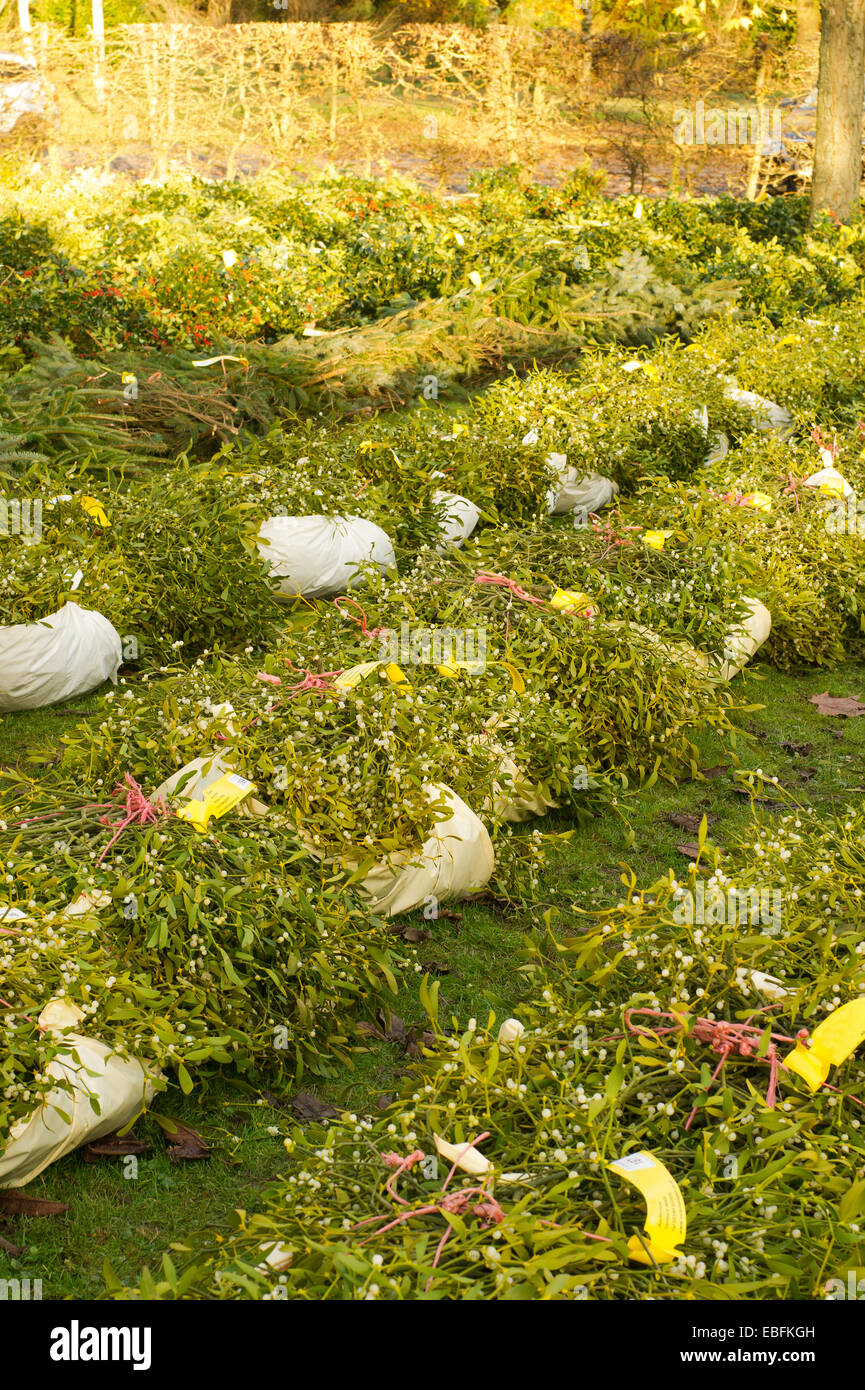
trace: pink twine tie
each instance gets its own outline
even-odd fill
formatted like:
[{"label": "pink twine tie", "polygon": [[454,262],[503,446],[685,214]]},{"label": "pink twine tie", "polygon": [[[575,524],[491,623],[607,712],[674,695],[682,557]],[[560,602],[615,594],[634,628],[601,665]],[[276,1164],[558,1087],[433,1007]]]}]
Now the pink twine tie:
[{"label": "pink twine tie", "polygon": [[506,577],[490,573],[482,572],[475,575],[474,584],[489,584],[504,587],[516,597],[524,601],[537,606],[547,606],[545,601],[531,594],[514,581]]},{"label": "pink twine tie", "polygon": [[[733,1055],[766,1063],[771,1068],[766,1100],[768,1108],[774,1108],[775,1104],[779,1068],[784,1067],[778,1056],[777,1043],[794,1044],[809,1037],[808,1029],[800,1029],[796,1037],[770,1032],[768,1047],[762,1056],[757,1055],[763,1032],[747,1022],[739,1023],[712,1020],[698,1017],[691,1028],[690,1037],[709,1046],[721,1057],[709,1082],[710,1086],[714,1083],[728,1058]],[[676,1014],[650,1009],[634,1009],[625,1012],[625,1024],[629,1033],[646,1036],[659,1036],[682,1031],[682,1020]],[[637,1014],[651,1017],[673,1019],[673,1026],[659,1029],[643,1028],[630,1022],[632,1017]],[[695,1105],[685,1125],[685,1131],[689,1129],[699,1107]]]},{"label": "pink twine tie", "polygon": [[351,612],[342,614],[361,626],[362,635],[371,639],[376,639],[389,630],[385,628],[378,628],[370,629],[367,625],[367,618],[364,610],[360,604],[348,597],[342,597],[333,600],[334,605],[343,613],[342,604],[350,604],[359,611],[360,617],[356,617]]},{"label": "pink twine tie", "polygon": [[308,670],[294,667],[291,662],[285,662],[290,670],[302,675],[303,679],[293,686],[285,688],[285,692],[290,700],[307,691],[314,691],[320,693],[326,693],[333,690],[333,681],[344,673],[341,669],[328,672],[314,673]]},{"label": "pink twine tie", "polygon": [[157,823],[160,818],[169,814],[163,798],[159,797],[156,801],[150,802],[139,785],[127,772],[123,782],[116,787],[115,791],[117,798],[125,796],[125,816],[119,823],[112,824],[107,817],[102,817],[102,823],[111,826],[115,832],[97,859],[97,864],[101,864],[108,852],[126,829],[133,825],[144,826]]}]

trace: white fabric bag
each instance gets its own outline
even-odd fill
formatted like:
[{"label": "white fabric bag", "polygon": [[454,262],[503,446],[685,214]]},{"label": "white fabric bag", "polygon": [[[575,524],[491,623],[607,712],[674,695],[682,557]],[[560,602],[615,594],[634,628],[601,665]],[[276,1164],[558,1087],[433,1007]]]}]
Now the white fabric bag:
[{"label": "white fabric bag", "polygon": [[853,494],[854,490],[849,483],[834,465],[830,463],[821,469],[807,477],[803,483],[806,487],[818,490],[822,497],[831,501],[841,498],[845,499]]},{"label": "white fabric bag", "polygon": [[83,609],[70,600],[57,612],[40,621],[0,627],[0,711],[35,709],[90,692],[107,679],[115,681],[122,659],[122,639],[109,621],[98,612]]},{"label": "white fabric bag", "polygon": [[547,494],[547,513],[554,515],[561,515],[581,508],[591,514],[608,505],[619,490],[618,485],[612,480],[592,471],[581,475],[575,467],[567,465],[567,455],[554,453],[549,456],[548,461],[555,469],[558,478]]},{"label": "white fabric bag", "polygon": [[[542,816],[551,810],[559,808],[559,803],[546,797],[509,755],[500,743],[494,738],[489,747],[498,759],[501,778],[494,781],[490,795],[481,808],[483,812],[505,822],[519,823],[536,816]],[[469,743],[486,743],[490,737],[489,732],[470,736]]]},{"label": "white fabric bag", "polygon": [[431,802],[443,796],[451,813],[449,817],[438,822],[420,850],[402,852],[375,866],[363,879],[361,889],[374,913],[389,916],[413,910],[434,897],[439,903],[479,892],[490,879],[494,868],[494,855],[491,840],[484,824],[451,788],[438,784],[430,784],[424,791]]},{"label": "white fabric bag", "polygon": [[729,629],[726,636],[724,659],[721,667],[720,680],[728,681],[741,671],[767,639],[770,633],[772,621],[770,611],[756,598],[745,597],[742,602],[747,605],[749,612],[743,620]]},{"label": "white fabric bag", "polygon": [[384,531],[372,522],[358,516],[334,517],[314,515],[302,517],[274,516],[263,523],[258,534],[258,549],[270,566],[271,575],[279,582],[279,593],[287,597],[305,596],[309,598],[325,597],[345,591],[360,582],[357,566],[372,561],[384,571],[396,565],[393,543]]},{"label": "white fabric bag", "polygon": [[[72,1091],[56,1085],[31,1114],[12,1126],[7,1143],[0,1153],[0,1188],[19,1187],[33,1180],[47,1167],[83,1143],[90,1142],[117,1130],[135,1118],[154,1096],[154,1076],[139,1059],[119,1057],[103,1042],[77,1033],[65,1033],[63,1050],[47,1066],[47,1073],[55,1082],[69,1081]],[[71,1028],[85,1017],[80,1009],[56,998],[43,1009],[38,1021],[40,1027],[51,1033]],[[90,1097],[97,1099],[99,1114],[93,1109]]]},{"label": "white fabric bag", "polygon": [[733,402],[750,410],[754,416],[755,428],[761,432],[774,433],[784,437],[792,433],[796,424],[791,413],[785,408],[758,394],[740,389],[732,382],[725,387],[724,396]]},{"label": "white fabric bag", "polygon": [[437,506],[442,517],[441,528],[441,542],[436,548],[438,553],[445,553],[450,545],[460,546],[472,533],[476,526],[480,516],[479,508],[470,500],[460,495],[438,489],[433,496],[433,501]]}]

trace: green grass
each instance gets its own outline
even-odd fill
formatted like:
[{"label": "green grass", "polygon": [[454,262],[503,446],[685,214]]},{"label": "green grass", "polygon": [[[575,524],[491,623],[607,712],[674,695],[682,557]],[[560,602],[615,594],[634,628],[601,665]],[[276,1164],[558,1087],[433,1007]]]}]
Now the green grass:
[{"label": "green grass", "polygon": [[[107,1258],[122,1280],[132,1280],[146,1263],[153,1267],[166,1247],[196,1228],[219,1223],[235,1207],[254,1208],[266,1181],[291,1166],[281,1141],[293,1119],[284,1107],[292,1091],[268,1101],[250,1082],[224,1074],[188,1099],[175,1090],[159,1098],[159,1112],[193,1125],[213,1149],[208,1161],[171,1163],[159,1125],[149,1116],[136,1126],[136,1136],[152,1144],[151,1152],[138,1159],[137,1176],[124,1176],[124,1160],[105,1157],[92,1164],[72,1153],[27,1186],[27,1194],[69,1204],[64,1216],[0,1218],[0,1236],[25,1249],[19,1257],[0,1251],[0,1277],[41,1278],[44,1299],[97,1296],[102,1290],[102,1265]],[[485,1019],[491,1007],[500,1018],[513,1010],[523,989],[519,968],[522,937],[552,904],[558,908],[557,922],[570,931],[580,922],[576,909],[594,912],[620,899],[622,865],[630,865],[644,883],[673,867],[684,874],[688,862],[675,846],[696,836],[668,821],[670,813],[708,814],[710,839],[721,847],[748,829],[749,806],[728,774],[672,787],[659,782],[648,792],[623,799],[626,821],[608,813],[581,827],[564,815],[553,815],[543,828],[574,833],[558,845],[537,904],[508,911],[486,902],[458,905],[434,922],[423,922],[420,913],[405,921],[430,928],[433,936],[418,947],[420,963],[440,970],[440,1016]],[[865,788],[865,719],[830,719],[819,715],[808,696],[826,690],[840,696],[865,692],[865,664],[849,664],[833,672],[790,676],[758,666],[760,678],[738,683],[750,701],[764,708],[742,717],[743,737],[736,751],[742,767],[760,768],[799,802],[830,808]],[[311,1086],[319,1096],[354,1112],[369,1112],[391,1092],[397,1073],[408,1065],[405,1051],[398,1043],[373,1040],[352,1071],[326,1085]],[[52,710],[1,717],[0,764],[9,765],[27,758],[28,748],[64,733],[72,716]],[[405,985],[395,1011],[408,1023],[422,1022],[416,976]],[[698,739],[704,769],[725,760],[716,740]],[[75,710],[99,707],[99,695],[74,701]]]}]

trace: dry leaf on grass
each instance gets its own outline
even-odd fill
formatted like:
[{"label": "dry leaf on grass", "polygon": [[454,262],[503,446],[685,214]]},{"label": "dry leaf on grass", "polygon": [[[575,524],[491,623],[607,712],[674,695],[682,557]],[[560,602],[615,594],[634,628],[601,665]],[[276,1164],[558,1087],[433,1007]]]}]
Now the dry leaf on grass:
[{"label": "dry leaf on grass", "polygon": [[843,697],[831,697],[827,692],[810,696],[810,702],[816,706],[820,714],[830,717],[858,717],[865,713],[865,704],[861,703],[860,697],[847,696]]},{"label": "dry leaf on grass", "polygon": [[211,1157],[211,1150],[199,1134],[189,1126],[167,1117],[153,1114],[163,1130],[169,1149],[169,1157],[172,1162],[205,1159]]},{"label": "dry leaf on grass", "polygon": [[150,1151],[152,1147],[148,1142],[136,1139],[131,1136],[119,1137],[117,1133],[112,1133],[96,1141],[83,1145],[79,1151],[82,1158],[88,1162],[94,1162],[102,1157],[114,1157],[132,1155],[139,1155]]},{"label": "dry leaf on grass", "polygon": [[339,1117],[340,1112],[328,1102],[321,1100],[310,1093],[300,1091],[291,1101],[291,1107],[295,1114],[302,1120],[317,1121],[327,1118]]},{"label": "dry leaf on grass", "polygon": [[69,1209],[67,1204],[52,1201],[31,1196],[15,1189],[8,1189],[0,1192],[0,1213],[8,1215],[43,1216],[52,1216],[62,1214]]},{"label": "dry leaf on grass", "polygon": [[[688,813],[683,813],[675,812],[673,813],[668,813],[666,819],[672,824],[693,834],[698,834],[702,817]],[[707,822],[710,822],[714,817],[707,815]]]}]

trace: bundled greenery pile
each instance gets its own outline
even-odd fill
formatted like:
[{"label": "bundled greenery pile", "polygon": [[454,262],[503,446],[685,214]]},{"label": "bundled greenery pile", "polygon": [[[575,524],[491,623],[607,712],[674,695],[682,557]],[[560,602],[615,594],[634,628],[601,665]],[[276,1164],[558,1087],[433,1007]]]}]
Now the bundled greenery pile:
[{"label": "bundled greenery pile", "polygon": [[[772,615],[772,630],[762,655],[783,670],[809,665],[833,665],[860,649],[865,611],[865,591],[855,494],[852,507],[803,486],[804,478],[824,466],[815,443],[810,440],[797,447],[759,435],[707,471],[699,483],[684,484],[658,480],[621,505],[622,521],[685,532],[706,552],[725,550],[736,583],[767,606]],[[861,459],[840,457],[837,464],[854,489],[862,472]],[[756,496],[759,506],[748,502]]]},{"label": "bundled greenery pile", "polygon": [[[108,1270],[109,1292],[115,1298],[510,1299],[824,1298],[827,1282],[861,1263],[863,1120],[855,1098],[865,1080],[862,1058],[854,1055],[814,1094],[790,1071],[779,1069],[777,1097],[769,1105],[770,1033],[782,1064],[801,1028],[810,1030],[865,988],[863,813],[853,809],[826,818],[792,807],[778,823],[759,819],[720,865],[706,842],[685,886],[669,875],[641,889],[626,872],[622,902],[572,935],[535,937],[526,956],[533,1001],[519,1009],[524,1032],[510,1027],[498,1042],[496,1024],[438,1020],[436,1042],[406,1077],[392,1105],[379,1117],[345,1115],[333,1123],[293,1129],[286,1140],[287,1170],[255,1214],[238,1210],[227,1224],[175,1244],[159,1270],[128,1289]],[[679,1185],[687,1213],[687,1234],[671,1263],[634,1262],[627,1241],[642,1228],[646,1207],[606,1165],[643,1149],[662,1159]],[[715,1078],[717,1055],[693,1033],[698,1019],[752,1022],[758,1047],[749,1057],[730,1057]],[[480,1177],[457,1170],[447,1190],[467,1195],[446,1214],[437,1205],[450,1164],[435,1154],[434,1133],[459,1146],[474,1140],[492,1168]],[[415,1153],[428,1156],[397,1179],[400,1208],[384,1188],[397,1163]],[[697,881],[714,907],[696,921],[693,896]],[[420,991],[433,1021],[437,1019],[436,985]]]},{"label": "bundled greenery pile", "polygon": [[[124,799],[107,779],[49,788],[50,778],[31,782],[21,774],[5,773],[0,786],[0,824],[9,837],[3,860],[9,869],[0,903],[0,966],[3,976],[0,1136],[54,1085],[45,1069],[56,1045],[39,1034],[35,1023],[44,1004],[58,996],[83,1009],[85,1017],[77,1030],[163,1071],[160,1088],[173,1079],[185,1093],[217,1066],[326,1076],[350,1066],[361,1043],[353,1025],[393,999],[395,972],[410,964],[406,949],[398,950],[382,925],[354,901],[326,885],[282,817],[272,813],[260,822],[237,816],[222,821],[204,837],[179,819],[161,817],[154,826],[114,835],[124,816]],[[26,914],[14,921],[9,907]]]},{"label": "bundled greenery pile", "polygon": [[[32,194],[12,177],[0,235],[0,468],[8,493],[40,500],[39,529],[0,535],[0,625],[38,621],[72,599],[109,617],[140,667],[75,728],[28,750],[28,768],[0,772],[0,1053],[0,1138],[44,1096],[55,1043],[37,1033],[39,1010],[58,995],[86,1010],[81,1030],[139,1058],[186,1092],[218,1066],[332,1075],[352,1065],[367,1020],[418,963],[361,904],[360,880],[385,858],[418,850],[449,811],[429,788],[450,787],[489,825],[495,848],[494,900],[536,905],[553,835],[513,830],[510,817],[561,808],[578,825],[653,785],[699,776],[698,733],[734,749],[744,698],[719,678],[730,635],[756,597],[773,615],[765,656],[780,667],[835,663],[859,648],[865,610],[860,526],[839,525],[838,503],[803,486],[831,455],[859,497],[865,484],[862,432],[862,230],[805,225],[800,204],[606,202],[584,174],[557,190],[531,189],[513,173],[479,180],[475,205],[452,208],[404,183],[171,180],[157,187],[81,178],[33,217]],[[437,1021],[435,989],[422,989],[438,1038],[384,1115],[292,1134],[288,1171],[256,1216],[177,1248],[181,1258],[117,1297],[714,1297],[814,1297],[834,1267],[823,1242],[828,1224],[840,1262],[854,1260],[860,1208],[856,1059],[814,1097],[782,1071],[778,1106],[766,1103],[768,1036],[712,1079],[716,1056],[694,1034],[696,1017],[758,1022],[792,1038],[865,986],[860,813],[822,819],[792,810],[719,858],[704,839],[689,878],[626,887],[615,911],[557,916],[526,946],[524,1032]],[[370,568],[339,601],[278,601],[256,538],[263,520],[275,516],[364,516],[395,541],[397,573]],[[656,1268],[629,1262],[626,1243],[643,1212],[605,1163],[639,1147],[659,1154],[680,1182],[689,1216],[689,1237],[676,1261]],[[129,794],[148,796],[192,760],[217,756],[256,787],[250,802],[198,832],[153,800],[154,823],[119,831]],[[401,1214],[384,1188],[392,1153],[432,1152],[433,1132],[456,1144],[476,1138],[495,1175],[444,1217],[435,1205],[445,1173],[413,1164],[398,1188],[420,1212],[380,1234],[356,1223]],[[600,514],[548,515],[561,464],[615,481],[619,494]],[[482,519],[461,550],[442,546],[443,490],[471,498]],[[793,423],[782,439],[730,393],[734,384],[788,407]],[[635,1032],[628,1010],[660,1010],[671,1032]],[[698,923],[687,910],[698,887],[728,906]],[[496,373],[504,379],[452,410],[464,388]],[[359,405],[418,407],[369,420]],[[358,416],[338,426],[326,403]]]},{"label": "bundled greenery pile", "polygon": [[[103,613],[110,621],[119,620],[129,604],[131,581],[122,554],[103,543],[105,531],[99,522],[106,517],[102,498],[83,494],[70,498],[0,498],[0,519],[3,523],[0,539],[0,626],[39,621],[58,611],[68,600]],[[82,503],[82,495],[90,508],[89,512]]]}]

